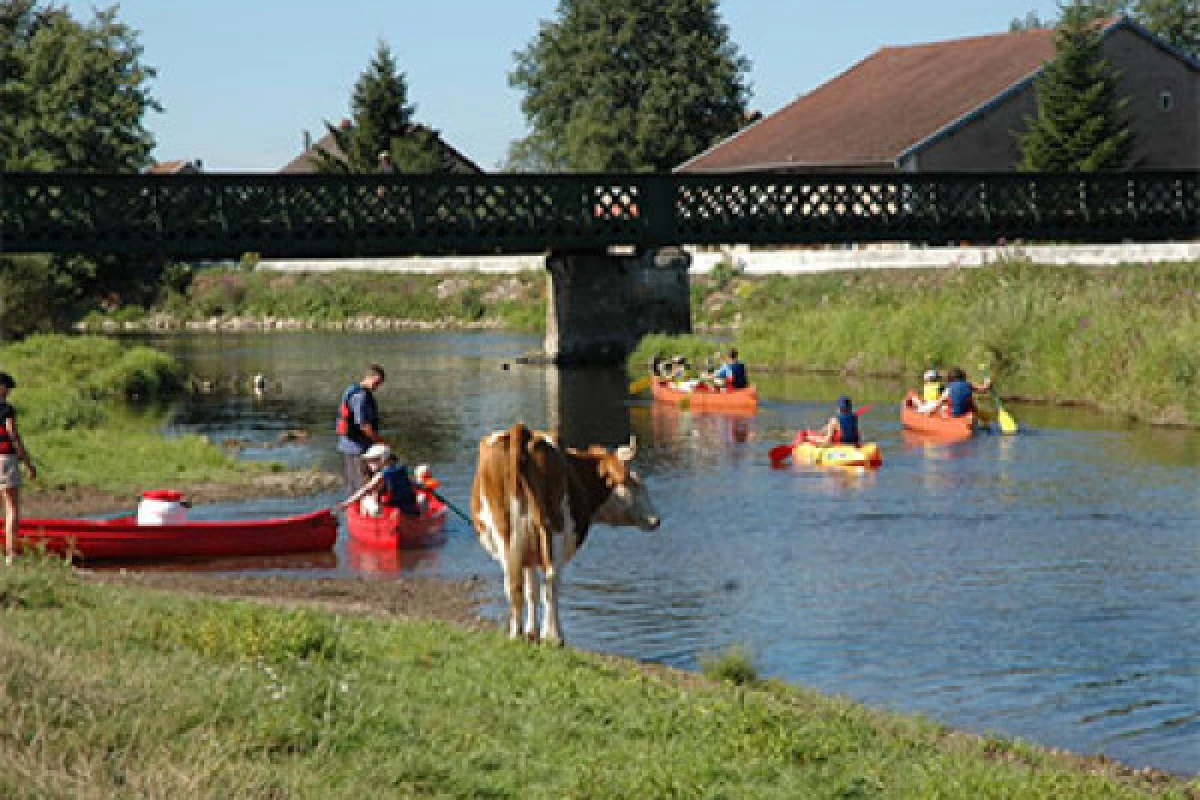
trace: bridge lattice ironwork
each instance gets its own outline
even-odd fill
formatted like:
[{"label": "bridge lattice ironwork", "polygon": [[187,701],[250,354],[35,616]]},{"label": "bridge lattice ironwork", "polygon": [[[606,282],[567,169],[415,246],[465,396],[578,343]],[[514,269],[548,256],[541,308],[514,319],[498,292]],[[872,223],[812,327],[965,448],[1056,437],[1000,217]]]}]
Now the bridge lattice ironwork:
[{"label": "bridge lattice ironwork", "polygon": [[269,257],[342,257],[514,253],[691,244],[783,245],[894,240],[923,243],[1055,240],[1082,242],[1189,239],[1200,236],[1198,171],[1078,174],[957,173],[953,174],[833,174],[745,173],[712,175],[580,174],[451,176],[372,175],[368,176],[225,174],[155,175],[0,173],[0,252],[135,253],[177,257],[222,258],[253,252]]}]

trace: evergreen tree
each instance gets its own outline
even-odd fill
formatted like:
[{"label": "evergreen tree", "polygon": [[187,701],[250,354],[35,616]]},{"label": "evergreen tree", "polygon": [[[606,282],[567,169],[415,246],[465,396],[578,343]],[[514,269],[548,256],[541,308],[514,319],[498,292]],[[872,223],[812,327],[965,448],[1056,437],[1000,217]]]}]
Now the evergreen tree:
[{"label": "evergreen tree", "polygon": [[351,124],[344,128],[325,123],[342,156],[318,149],[316,167],[321,172],[364,174],[378,171],[380,153],[388,152],[397,170],[403,172],[444,172],[440,140],[436,133],[413,123],[415,106],[409,103],[407,82],[387,44],[381,41],[367,69],[356,82],[351,103]]},{"label": "evergreen tree", "polygon": [[742,127],[748,91],[744,77],[750,66],[739,54],[717,12],[717,0],[559,0],[556,20],[544,23],[535,39],[522,51],[515,54],[516,66],[508,81],[526,92],[521,105],[532,131],[528,137],[512,146],[508,159],[515,167],[607,171],[667,171]]},{"label": "evergreen tree", "polygon": [[1137,7],[1137,17],[1145,27],[1175,46],[1195,57],[1200,59],[1200,5],[1194,0],[1140,0]]},{"label": "evergreen tree", "polygon": [[1126,166],[1132,149],[1132,134],[1119,116],[1126,101],[1117,99],[1115,79],[1109,64],[1101,55],[1102,34],[1090,21],[1086,6],[1078,0],[1064,9],[1063,18],[1056,33],[1056,55],[1046,66],[1036,82],[1037,118],[1027,118],[1028,131],[1017,134],[1022,157],[1019,167],[1022,171],[1087,171],[1120,169]]}]

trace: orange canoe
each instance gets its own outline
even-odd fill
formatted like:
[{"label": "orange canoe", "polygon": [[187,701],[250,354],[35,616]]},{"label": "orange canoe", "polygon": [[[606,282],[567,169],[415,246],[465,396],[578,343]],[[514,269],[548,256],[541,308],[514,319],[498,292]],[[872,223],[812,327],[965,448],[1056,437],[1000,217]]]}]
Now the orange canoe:
[{"label": "orange canoe", "polygon": [[976,425],[975,415],[972,413],[959,417],[950,416],[942,410],[929,414],[918,411],[916,407],[919,401],[915,392],[909,391],[902,406],[901,414],[903,427],[907,430],[936,440],[948,442],[967,440],[973,435]]},{"label": "orange canoe", "polygon": [[690,391],[679,389],[670,380],[656,379],[652,385],[653,396],[656,401],[669,403],[694,412],[713,412],[756,413],[758,402],[757,388],[752,386],[742,389],[714,389],[700,384]]}]

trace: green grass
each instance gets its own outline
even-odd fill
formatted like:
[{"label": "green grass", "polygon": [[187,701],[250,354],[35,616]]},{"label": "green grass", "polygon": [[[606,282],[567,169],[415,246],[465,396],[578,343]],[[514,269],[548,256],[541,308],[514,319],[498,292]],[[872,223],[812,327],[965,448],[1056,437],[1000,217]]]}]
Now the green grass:
[{"label": "green grass", "polygon": [[[533,646],[435,623],[386,620],[149,593],[77,582],[71,573],[46,561],[26,560],[0,574],[0,598],[32,593],[38,599],[0,603],[0,796],[10,798],[145,796],[214,797],[523,797],[650,798],[757,797],[1133,798],[1152,795],[1127,779],[1092,773],[1031,745],[960,735],[922,719],[885,714],[769,681],[753,687],[680,680],[581,652]],[[1183,798],[1187,786],[1175,780],[1157,797]],[[52,602],[44,600],[47,585],[58,587]]]},{"label": "green grass", "polygon": [[55,488],[84,487],[114,493],[133,493],[168,482],[177,485],[244,482],[248,476],[273,468],[267,463],[242,464],[198,436],[166,437],[162,433],[167,414],[160,402],[177,392],[185,377],[180,364],[167,354],[142,346],[129,347],[113,339],[91,336],[40,335],[0,349],[0,367],[14,375],[18,384],[9,401],[17,408],[20,433],[40,472],[38,481],[28,487],[33,491]]},{"label": "green grass", "polygon": [[93,312],[82,321],[87,330],[99,330],[106,321],[121,324],[151,323],[150,315],[157,312],[168,315],[176,324],[216,317],[277,318],[334,326],[361,316],[435,323],[464,324],[489,323],[514,331],[541,332],[545,327],[546,277],[538,272],[497,275],[469,272],[434,275],[343,271],[303,274],[220,268],[197,271],[184,291],[168,290],[154,308],[125,307],[110,313]]},{"label": "green grass", "polygon": [[[697,278],[693,284],[693,306],[697,328],[727,328],[739,314],[744,321],[734,337],[744,359],[757,368],[827,370],[853,374],[916,377],[928,366],[961,366],[975,377],[986,369],[1003,393],[1041,401],[1082,403],[1159,423],[1200,425],[1200,263],[1131,265],[1112,268],[1056,267],[1009,261],[979,269],[911,271],[868,271],[799,276]],[[704,337],[662,338],[647,338],[629,361],[635,375],[655,352],[709,354],[717,344]]]}]

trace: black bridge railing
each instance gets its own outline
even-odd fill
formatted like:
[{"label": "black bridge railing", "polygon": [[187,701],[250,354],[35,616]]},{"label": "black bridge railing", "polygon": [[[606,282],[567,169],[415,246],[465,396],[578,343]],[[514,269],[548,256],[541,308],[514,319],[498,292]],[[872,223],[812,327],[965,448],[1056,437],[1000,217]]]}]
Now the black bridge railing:
[{"label": "black bridge railing", "polygon": [[220,258],[255,252],[267,257],[344,257],[423,254],[489,254],[594,249],[617,245],[650,247],[673,244],[802,244],[893,240],[915,242],[1025,240],[1104,241],[1193,239],[1200,235],[1197,171],[1069,174],[964,173],[948,174],[826,174],[748,173],[709,175],[578,174],[455,176],[362,176],[230,174],[156,175],[0,173],[0,253],[54,252],[159,254],[164,256]]}]

